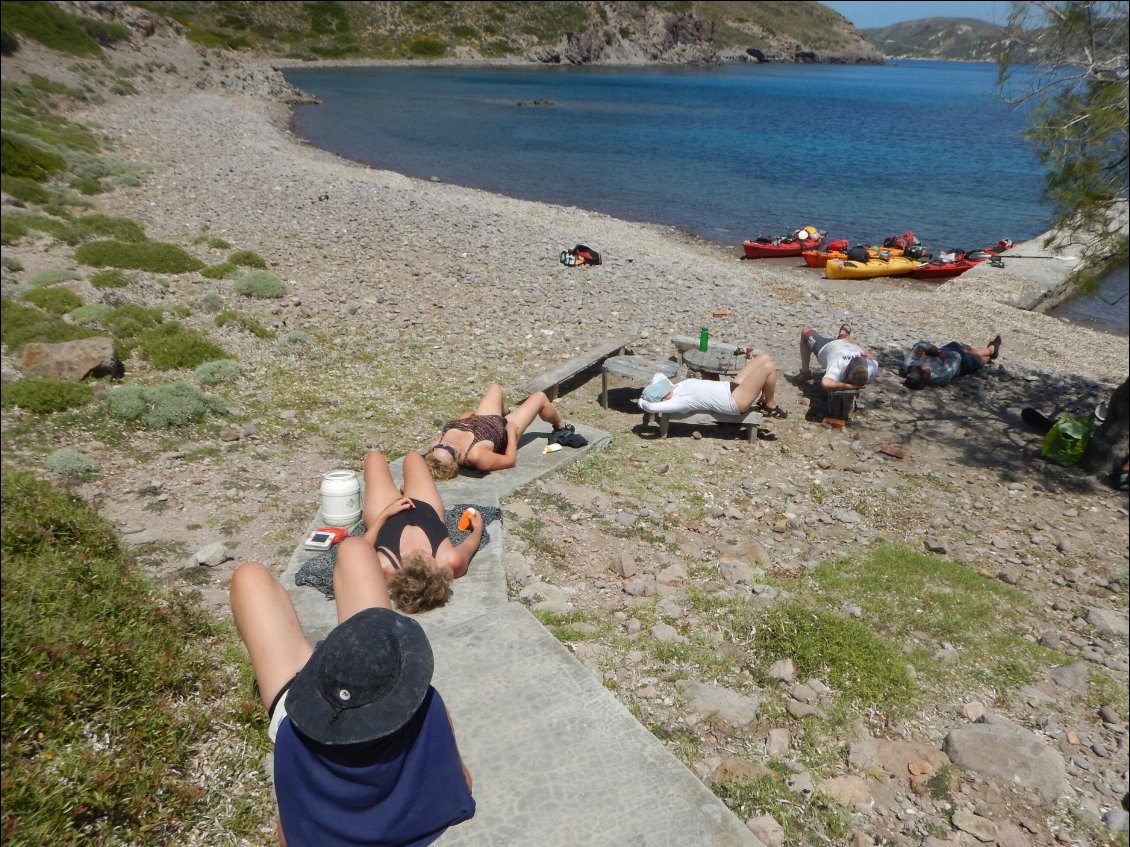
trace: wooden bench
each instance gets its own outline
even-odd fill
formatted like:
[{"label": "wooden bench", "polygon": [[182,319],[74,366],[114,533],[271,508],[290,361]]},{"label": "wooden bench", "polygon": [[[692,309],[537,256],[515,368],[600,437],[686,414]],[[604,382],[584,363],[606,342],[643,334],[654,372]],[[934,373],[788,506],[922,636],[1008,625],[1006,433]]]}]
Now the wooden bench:
[{"label": "wooden bench", "polygon": [[639,332],[637,328],[626,334],[608,338],[594,345],[584,352],[575,356],[564,363],[548,370],[522,384],[519,389],[527,395],[540,391],[544,391],[551,401],[557,399],[561,385],[582,373],[603,363],[606,358],[624,353],[639,336]]},{"label": "wooden bench", "polygon": [[648,425],[653,417],[658,419],[661,438],[667,438],[670,421],[674,421],[682,423],[699,424],[703,425],[721,423],[727,423],[749,426],[746,435],[748,441],[752,443],[756,440],[758,428],[763,419],[762,412],[752,410],[743,415],[719,413],[698,412],[682,413],[644,413],[643,420],[644,424]]}]

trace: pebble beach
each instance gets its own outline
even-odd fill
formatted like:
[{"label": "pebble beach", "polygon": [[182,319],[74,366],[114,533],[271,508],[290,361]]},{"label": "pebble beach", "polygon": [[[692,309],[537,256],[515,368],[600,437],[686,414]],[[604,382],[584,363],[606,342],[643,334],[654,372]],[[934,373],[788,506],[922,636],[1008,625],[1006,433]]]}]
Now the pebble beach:
[{"label": "pebble beach", "polygon": [[[139,93],[87,105],[74,118],[97,125],[120,159],[147,164],[140,184],[99,197],[99,211],[141,221],[151,239],[188,245],[206,234],[260,254],[290,289],[284,300],[240,305],[280,334],[302,333],[311,343],[293,346],[264,341],[195,309],[184,322],[203,328],[246,366],[244,381],[227,397],[237,418],[216,440],[182,445],[139,434],[128,456],[74,431],[57,437],[97,458],[103,476],[79,489],[115,521],[130,544],[168,543],[180,552],[154,564],[155,571],[174,581],[196,549],[223,538],[232,556],[196,588],[209,608],[226,615],[227,576],[238,561],[258,558],[280,573],[317,505],[318,480],[326,469],[359,466],[367,448],[397,455],[425,443],[438,420],[472,407],[490,382],[499,382],[514,402],[517,385],[607,337],[635,332],[634,351],[670,356],[672,336],[696,336],[703,325],[719,340],[756,346],[774,355],[782,374],[778,398],[791,417],[774,425],[778,440],[747,445],[742,437],[685,433],[662,444],[640,439],[630,407],[599,408],[597,378],[561,398],[564,416],[613,433],[609,456],[648,480],[625,491],[590,477],[542,480],[503,512],[525,520],[548,498],[567,503],[575,519],[547,523],[545,538],[571,550],[565,570],[540,561],[536,545],[507,538],[507,559],[514,599],[555,609],[600,609],[631,627],[631,600],[614,573],[622,543],[606,527],[648,525],[690,560],[715,563],[722,548],[764,574],[797,574],[846,547],[893,541],[951,557],[1034,596],[1031,640],[1055,633],[1057,648],[1126,685],[1125,588],[1115,589],[1127,566],[1127,496],[1038,460],[1038,438],[1020,427],[1020,407],[1087,413],[1127,375],[1128,340],[1016,307],[1071,268],[1067,260],[977,268],[946,284],[833,284],[793,260],[742,261],[740,247],[707,243],[665,227],[619,220],[577,208],[540,204],[369,168],[306,145],[289,131],[289,91],[272,66],[206,55],[179,39],[134,45],[134,62],[161,62],[137,84]],[[1013,704],[984,704],[1031,728],[1042,713],[1048,744],[1065,753],[1072,805],[1099,819],[1126,793],[1126,720],[1090,709],[1067,688],[1042,679]],[[782,377],[799,366],[797,339],[804,325],[832,334],[845,321],[880,354],[883,371],[846,431],[804,421],[807,397]],[[920,339],[983,344],[999,333],[1004,340],[1001,360],[980,375],[939,391],[907,393],[895,372],[903,350]],[[652,688],[641,707],[652,724],[682,725],[677,698],[647,661],[610,646],[576,652],[595,671],[613,655],[622,692]],[[235,303],[230,282],[189,274],[169,280],[141,274],[125,295],[148,305],[192,307],[211,292]],[[899,728],[904,740],[936,749],[948,728],[975,713],[980,694],[972,684]],[[1014,827],[1021,801],[968,789],[958,799],[964,810]],[[7,249],[29,272],[68,266],[68,250],[42,239]],[[718,500],[703,519],[681,523],[678,516],[703,488],[742,493],[741,506]],[[66,75],[31,47],[4,63],[4,74]],[[1020,837],[1035,845],[1104,843],[1056,838],[1064,825],[1041,813]],[[582,242],[602,253],[600,266],[565,268],[558,254]],[[899,844],[922,844],[892,817],[880,815],[867,824]],[[703,779],[728,755],[722,742],[703,739]],[[691,462],[693,483],[670,487],[671,462]],[[639,541],[641,557],[663,570],[672,558]],[[693,579],[663,573],[676,604]],[[1092,605],[1112,612],[1117,625],[1099,628],[1087,616]],[[159,487],[166,509],[146,512],[146,484]],[[200,244],[189,249],[211,264],[226,254]],[[132,359],[126,373],[143,380],[156,377]],[[1013,248],[1019,254],[1049,253],[1036,241]],[[921,496],[938,505],[926,517],[912,503]],[[81,281],[74,289],[93,301],[100,293]],[[686,628],[702,624],[683,606]],[[216,448],[203,461],[192,457],[200,447]],[[895,791],[888,809],[909,801]]]}]

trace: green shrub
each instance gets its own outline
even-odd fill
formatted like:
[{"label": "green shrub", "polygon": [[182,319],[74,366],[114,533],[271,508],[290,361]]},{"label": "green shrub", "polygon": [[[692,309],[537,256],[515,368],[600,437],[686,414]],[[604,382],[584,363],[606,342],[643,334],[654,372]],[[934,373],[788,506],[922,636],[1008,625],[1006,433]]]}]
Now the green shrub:
[{"label": "green shrub", "polygon": [[[249,699],[229,693],[240,674],[227,664],[221,647],[233,638],[188,595],[162,591],[144,578],[136,557],[126,554],[114,528],[91,506],[30,474],[4,468],[2,477],[3,629],[4,661],[2,666],[5,845],[153,844],[168,840],[158,833],[196,831],[215,810],[220,799],[208,800],[212,788],[197,785],[199,753],[214,739],[216,725],[235,730],[240,744],[255,741],[248,731]],[[225,774],[210,781],[224,784],[230,777]],[[243,799],[253,808],[261,798]]]},{"label": "green shrub", "polygon": [[258,269],[266,269],[267,265],[263,258],[253,251],[247,250],[240,250],[230,254],[227,261],[233,265]]},{"label": "green shrub", "polygon": [[67,269],[51,269],[37,272],[28,277],[26,284],[31,287],[36,287],[56,285],[62,282],[79,280],[83,279],[83,275],[78,271]]},{"label": "green shrub", "polygon": [[82,299],[74,292],[66,288],[50,287],[34,288],[27,292],[24,297],[25,301],[37,306],[52,314],[61,315],[66,314],[80,307],[83,303]]},{"label": "green shrub", "polygon": [[3,174],[0,178],[0,191],[25,202],[44,205],[50,202],[52,198],[51,192],[37,181],[24,177],[19,177]]},{"label": "green shrub", "polygon": [[277,299],[287,295],[287,287],[283,281],[269,271],[244,271],[241,276],[236,282],[234,288],[235,292],[242,295],[258,299]]},{"label": "green shrub", "polygon": [[243,315],[235,311],[227,310],[215,316],[214,322],[217,327],[222,327],[230,323],[240,327],[261,339],[272,340],[276,337],[276,333],[263,325],[254,317]]},{"label": "green shrub", "polygon": [[230,249],[231,244],[224,239],[214,236],[210,236],[206,234],[202,234],[193,239],[193,244],[202,244],[215,249]]},{"label": "green shrub", "polygon": [[291,330],[286,333],[280,341],[284,346],[303,347],[312,345],[314,342],[313,338],[303,331],[297,330]]},{"label": "green shrub", "polygon": [[160,242],[129,243],[118,241],[95,241],[80,245],[75,252],[76,260],[88,265],[142,270],[158,273],[180,274],[200,269],[205,265],[178,246]]},{"label": "green shrub", "polygon": [[33,231],[42,232],[52,235],[58,240],[68,244],[77,244],[80,238],[70,221],[48,216],[23,213],[0,214],[0,239],[5,244],[14,244]]},{"label": "green shrub", "polygon": [[44,460],[44,464],[47,469],[67,479],[85,479],[96,475],[98,469],[96,463],[85,454],[71,448],[61,448],[50,453]]},{"label": "green shrub", "polygon": [[108,289],[125,287],[131,282],[130,278],[118,269],[95,272],[89,278],[90,283],[97,289]]},{"label": "green shrub", "polygon": [[73,322],[84,325],[92,325],[98,327],[107,327],[107,323],[114,311],[113,307],[100,303],[93,303],[80,306],[67,314]]},{"label": "green shrub", "polygon": [[114,387],[106,393],[105,402],[109,414],[116,419],[128,421],[135,421],[141,419],[148,410],[145,394],[146,389],[140,386],[132,385]]},{"label": "green shrub", "polygon": [[49,413],[82,406],[88,404],[93,398],[95,389],[83,383],[44,378],[27,378],[13,381],[0,388],[0,403],[4,408],[19,407],[38,413]]},{"label": "green shrub", "polygon": [[447,51],[447,45],[433,36],[425,34],[417,34],[408,39],[404,45],[407,52],[416,57],[427,58],[438,58],[444,56]]},{"label": "green shrub", "polygon": [[211,385],[234,382],[243,373],[243,367],[237,360],[225,359],[205,363],[196,368],[195,375],[200,382],[205,385]]},{"label": "green shrub", "polygon": [[15,258],[7,256],[0,256],[0,265],[4,269],[14,273],[23,271],[24,269],[23,265]]},{"label": "green shrub", "polygon": [[55,172],[65,170],[66,162],[61,157],[32,146],[7,132],[0,134],[0,172],[17,177],[21,177],[39,182],[45,181]]},{"label": "green shrub", "polygon": [[221,311],[224,307],[224,299],[218,294],[213,292],[202,296],[197,302],[197,306],[203,311],[209,313],[216,313]]},{"label": "green shrub", "polygon": [[90,34],[84,18],[67,13],[52,4],[27,0],[8,0],[4,5],[4,25],[11,32],[22,34],[53,50],[79,56],[95,55],[101,52],[98,42]]},{"label": "green shrub", "polygon": [[198,331],[188,328],[175,320],[145,331],[139,336],[137,350],[138,354],[159,370],[166,370],[178,368],[194,368],[208,361],[231,358],[227,352],[210,341]]},{"label": "green shrub", "polygon": [[1,298],[0,305],[3,314],[0,323],[0,339],[7,348],[10,354],[29,342],[57,343],[90,337],[98,334],[84,327],[69,323],[36,307],[19,303],[8,298]]},{"label": "green shrub", "polygon": [[99,214],[89,214],[78,218],[75,222],[76,230],[83,236],[89,235],[110,238],[121,242],[140,243],[148,240],[143,227],[137,222],[127,218],[110,216]]},{"label": "green shrub", "polygon": [[88,196],[97,195],[102,193],[106,190],[99,180],[85,177],[76,177],[70,181],[69,185],[82,194]]},{"label": "green shrub", "polygon": [[210,279],[220,279],[229,277],[235,274],[238,270],[237,266],[227,261],[204,267],[199,273],[203,276]]},{"label": "green shrub", "polygon": [[136,304],[128,304],[114,308],[104,321],[104,326],[112,332],[115,337],[125,340],[135,339],[144,332],[152,329],[162,324],[164,319],[162,312],[158,309],[144,307]]}]

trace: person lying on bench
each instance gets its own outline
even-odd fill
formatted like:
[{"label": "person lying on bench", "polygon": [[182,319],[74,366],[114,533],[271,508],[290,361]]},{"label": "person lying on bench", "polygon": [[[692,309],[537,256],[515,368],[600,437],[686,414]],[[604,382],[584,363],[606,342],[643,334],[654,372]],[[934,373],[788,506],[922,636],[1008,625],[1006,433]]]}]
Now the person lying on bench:
[{"label": "person lying on bench", "polygon": [[744,415],[754,408],[766,417],[786,418],[788,413],[775,402],[776,366],[769,354],[761,354],[751,358],[730,382],[689,378],[675,384],[662,374],[656,374],[637,402],[644,412],[678,414],[701,412]]},{"label": "person lying on bench", "polygon": [[852,337],[852,330],[849,324],[842,324],[836,339],[829,339],[807,326],[801,331],[800,346],[801,368],[797,378],[803,382],[811,378],[810,365],[811,357],[814,353],[825,371],[821,380],[821,387],[830,392],[863,389],[878,373],[878,363],[874,355]]},{"label": "person lying on bench", "polygon": [[517,409],[506,412],[501,387],[496,383],[492,383],[475,411],[444,424],[440,436],[431,443],[424,454],[425,461],[434,479],[441,481],[456,477],[461,466],[486,472],[511,468],[516,465],[520,439],[536,416],[551,425],[555,434],[562,430],[572,431],[572,427],[565,424],[555,407],[544,392],[534,392]]}]

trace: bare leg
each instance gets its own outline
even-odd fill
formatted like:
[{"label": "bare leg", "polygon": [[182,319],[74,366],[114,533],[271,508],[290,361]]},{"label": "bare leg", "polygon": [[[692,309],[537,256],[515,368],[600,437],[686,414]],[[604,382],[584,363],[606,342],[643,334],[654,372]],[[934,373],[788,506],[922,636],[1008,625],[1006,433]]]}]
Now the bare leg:
[{"label": "bare leg", "polygon": [[800,374],[805,375],[810,374],[810,362],[812,351],[811,345],[809,339],[814,331],[811,327],[805,327],[801,332],[799,350],[800,348],[801,369]]},{"label": "bare leg", "polygon": [[766,405],[772,408],[776,405],[773,399],[776,381],[776,366],[769,354],[763,354],[750,360],[737,375],[738,386],[731,395],[740,414],[746,414],[760,396],[764,396]]},{"label": "bare leg", "polygon": [[977,348],[966,345],[963,345],[963,351],[979,357],[981,360],[982,364],[988,364],[994,350],[994,346],[992,345],[982,348]]},{"label": "bare leg", "polygon": [[517,427],[517,437],[521,437],[532,422],[535,417],[539,417],[555,429],[563,427],[563,421],[555,407],[544,392],[539,391],[532,394],[517,408],[508,414],[506,419]]},{"label": "bare leg", "polygon": [[245,562],[236,569],[230,584],[230,601],[235,623],[248,650],[264,707],[268,708],[282,687],[306,664],[313,650],[305,635],[287,590],[264,566],[257,562]]},{"label": "bare leg", "polygon": [[403,461],[404,484],[402,491],[405,496],[426,502],[433,506],[442,521],[445,511],[441,496],[433,478],[424,461],[423,457],[414,451],[406,454]]},{"label": "bare leg", "polygon": [[505,411],[501,387],[496,383],[491,383],[479,404],[475,413],[479,415],[503,415]]},{"label": "bare leg", "polygon": [[334,591],[339,623],[344,622],[361,610],[372,607],[392,608],[385,575],[379,563],[375,548],[362,538],[352,537],[341,541],[333,576]]},{"label": "bare leg", "polygon": [[401,496],[401,492],[395,485],[386,457],[380,451],[372,451],[365,456],[363,477],[365,486],[363,505],[363,517],[367,527],[371,527],[384,508]]}]

